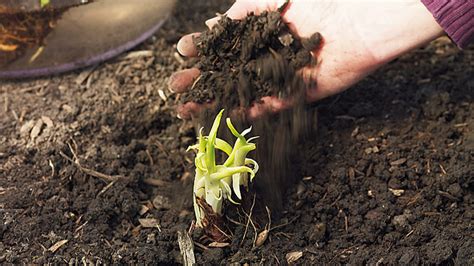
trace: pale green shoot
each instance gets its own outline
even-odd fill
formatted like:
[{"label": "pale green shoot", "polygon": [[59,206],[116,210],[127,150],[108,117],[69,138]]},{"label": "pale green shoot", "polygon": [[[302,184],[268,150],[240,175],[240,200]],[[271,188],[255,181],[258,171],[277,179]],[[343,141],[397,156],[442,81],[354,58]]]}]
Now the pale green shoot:
[{"label": "pale green shoot", "polygon": [[40,4],[41,8],[42,8],[49,4],[50,0],[40,0]]},{"label": "pale green shoot", "polygon": [[[202,227],[206,226],[205,210],[198,203],[197,198],[204,199],[207,204],[211,206],[213,211],[218,215],[222,215],[223,200],[226,199],[237,205],[237,203],[231,199],[234,192],[238,199],[242,198],[240,190],[241,185],[248,187],[249,176],[252,181],[258,169],[258,165],[256,161],[246,157],[249,152],[256,149],[256,145],[250,142],[253,138],[246,140],[245,135],[249,133],[251,129],[250,128],[239,134],[228,117],[227,121],[227,125],[232,133],[237,139],[233,147],[224,140],[217,138],[217,133],[223,113],[223,109],[215,119],[208,136],[203,136],[201,129],[197,144],[188,148],[198,151],[195,160],[196,171],[193,190],[194,190],[194,196],[193,201],[197,224]],[[228,157],[225,162],[221,165],[216,164],[216,149],[225,153]]]}]

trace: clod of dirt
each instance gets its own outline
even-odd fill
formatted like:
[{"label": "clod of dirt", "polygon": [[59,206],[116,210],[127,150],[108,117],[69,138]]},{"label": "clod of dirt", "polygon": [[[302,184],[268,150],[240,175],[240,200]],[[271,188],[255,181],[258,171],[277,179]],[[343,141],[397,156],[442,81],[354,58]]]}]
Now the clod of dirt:
[{"label": "clod of dirt", "polygon": [[305,85],[302,79],[295,74],[297,70],[314,62],[311,52],[319,46],[321,38],[319,32],[306,40],[301,40],[292,34],[279,12],[264,12],[259,15],[252,14],[240,21],[232,20],[225,16],[221,18],[220,22],[210,30],[203,33],[195,40],[200,60],[198,66],[201,71],[201,75],[196,81],[191,90],[182,97],[183,102],[191,101],[201,103],[206,103],[216,101],[218,106],[231,107],[247,107],[253,102],[265,96],[296,97],[299,93],[304,92]]},{"label": "clod of dirt", "polygon": [[309,237],[310,241],[318,242],[319,241],[323,240],[323,239],[325,236],[327,229],[327,227],[325,223],[318,223],[314,225],[309,229]]}]

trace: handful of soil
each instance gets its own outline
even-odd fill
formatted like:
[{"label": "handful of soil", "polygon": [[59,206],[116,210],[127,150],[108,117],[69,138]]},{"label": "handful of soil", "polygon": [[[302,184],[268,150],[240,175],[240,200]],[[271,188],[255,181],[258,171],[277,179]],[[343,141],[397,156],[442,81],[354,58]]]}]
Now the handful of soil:
[{"label": "handful of soil", "polygon": [[216,102],[216,109],[225,108],[235,109],[239,107],[246,108],[253,102],[265,96],[273,95],[281,98],[303,96],[307,86],[295,72],[301,68],[316,63],[311,54],[319,45],[321,37],[319,33],[314,34],[310,39],[302,40],[292,35],[287,25],[283,20],[280,12],[264,12],[259,15],[250,14],[242,20],[232,20],[225,16],[211,29],[201,34],[195,41],[198,51],[199,60],[198,67],[201,71],[201,75],[194,84],[192,89],[182,96],[182,102],[190,101],[200,103]]}]

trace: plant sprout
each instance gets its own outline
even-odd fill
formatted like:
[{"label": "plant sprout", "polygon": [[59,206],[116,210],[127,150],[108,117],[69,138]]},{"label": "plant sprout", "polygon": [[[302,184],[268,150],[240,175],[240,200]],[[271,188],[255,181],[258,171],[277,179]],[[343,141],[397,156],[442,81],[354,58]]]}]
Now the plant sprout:
[{"label": "plant sprout", "polygon": [[40,0],[40,5],[42,8],[49,4],[50,0]]},{"label": "plant sprout", "polygon": [[[215,119],[208,136],[203,136],[201,129],[198,139],[198,143],[188,148],[197,151],[195,159],[195,164],[196,170],[193,189],[194,195],[193,200],[197,226],[202,227],[209,225],[209,219],[205,216],[215,214],[221,217],[223,202],[226,199],[235,204],[239,204],[232,199],[233,193],[238,199],[242,199],[240,185],[248,188],[249,178],[251,182],[258,170],[258,166],[257,162],[247,157],[249,152],[256,149],[256,145],[250,142],[258,137],[254,137],[247,140],[244,136],[252,130],[249,128],[240,133],[235,129],[229,117],[226,121],[227,126],[233,135],[237,138],[233,147],[225,141],[217,137],[217,133],[224,110],[221,110]],[[220,165],[216,163],[216,150],[220,150],[226,154],[227,158],[224,163]],[[213,213],[210,213],[201,202],[204,202],[211,207]]]}]

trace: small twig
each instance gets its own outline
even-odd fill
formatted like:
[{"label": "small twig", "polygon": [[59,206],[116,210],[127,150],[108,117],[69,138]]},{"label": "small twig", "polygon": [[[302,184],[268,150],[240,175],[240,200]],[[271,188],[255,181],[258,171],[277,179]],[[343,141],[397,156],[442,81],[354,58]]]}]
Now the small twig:
[{"label": "small twig", "polygon": [[45,82],[45,83],[33,86],[34,87],[23,88],[25,89],[20,89],[19,91],[21,94],[26,93],[37,90],[39,90],[49,85],[49,82]]},{"label": "small twig", "polygon": [[83,229],[88,223],[90,221],[87,221],[85,222],[74,230],[74,238],[78,238],[80,235],[79,231]]},{"label": "small twig", "polygon": [[113,180],[113,181],[106,185],[97,195],[97,197],[98,197],[105,193],[108,189],[114,185],[117,180]]},{"label": "small twig", "polygon": [[195,228],[195,221],[194,219],[191,223],[191,224],[187,232],[190,236],[191,235]]},{"label": "small twig", "polygon": [[290,234],[289,234],[282,232],[277,232],[273,235],[277,236],[281,236],[280,235],[288,239],[292,239],[291,238]]},{"label": "small twig", "polygon": [[336,205],[341,198],[342,197],[342,193],[341,192],[338,196],[330,206],[332,207],[332,206]]},{"label": "small twig", "polygon": [[79,161],[77,156],[75,152],[75,148],[74,150],[69,142],[68,145],[68,146],[72,155],[74,156],[72,157],[73,161],[79,164]]},{"label": "small twig", "polygon": [[412,229],[409,233],[405,235],[405,238],[410,236],[410,235],[414,233],[415,229]]},{"label": "small twig", "polygon": [[232,46],[231,50],[234,50],[237,46],[238,45],[241,38],[242,37],[238,36],[235,41],[233,46]]},{"label": "small twig", "polygon": [[66,155],[61,151],[60,150],[60,155],[65,159],[73,164],[77,167],[79,168],[79,170],[90,176],[102,179],[107,182],[110,182],[115,181],[121,178],[125,178],[122,176],[113,176],[104,174],[91,169],[86,168],[82,166],[77,162],[72,159]]},{"label": "small twig", "polygon": [[267,213],[268,220],[268,224],[265,226],[268,231],[271,227],[271,213],[270,209],[266,206],[265,206]]},{"label": "small twig", "polygon": [[54,177],[55,173],[55,169],[54,165],[50,159],[49,161],[49,166],[51,167],[52,171],[50,178],[51,176],[51,178]]},{"label": "small twig", "polygon": [[196,264],[194,252],[194,245],[193,241],[189,235],[186,231],[178,231],[178,242],[181,254],[183,258],[184,265],[189,266],[187,265],[191,266]]},{"label": "small twig", "polygon": [[277,262],[276,265],[281,265],[281,264],[278,258],[275,254],[272,254],[272,256],[276,261]]},{"label": "small twig", "polygon": [[253,221],[252,221],[250,216],[248,216],[251,224],[252,224],[252,226],[254,230],[254,237],[253,244],[255,247],[255,244],[257,240],[258,234],[257,229]]},{"label": "small twig", "polygon": [[48,250],[45,246],[38,242],[37,243],[43,250],[43,252],[46,252]]},{"label": "small twig", "polygon": [[170,183],[169,182],[154,178],[148,178],[143,180],[143,184],[144,182],[145,184],[157,187],[162,187],[170,185]]},{"label": "small twig", "polygon": [[297,220],[300,217],[298,216],[295,217],[289,221],[285,223],[281,224],[269,229],[268,231],[270,232],[271,231],[281,228],[290,224]]},{"label": "small twig", "polygon": [[190,90],[193,90],[202,77],[202,75],[200,75],[193,83]]},{"label": "small twig", "polygon": [[[251,220],[251,217],[255,203],[256,196],[254,193],[254,196],[250,211],[250,216],[245,213],[245,210],[244,213],[248,218],[246,224],[245,230],[240,244],[241,247],[245,239],[246,235],[248,231],[249,224]],[[256,234],[256,229],[255,231],[255,236]],[[253,225],[253,222],[252,223]],[[255,241],[254,242],[255,244]]]},{"label": "small twig", "polygon": [[209,250],[209,248],[202,244],[198,242],[194,242],[195,245],[200,248],[204,250]]},{"label": "small twig", "polygon": [[231,222],[239,226],[244,226],[246,225],[242,223],[234,220],[231,218],[227,216],[226,215],[226,219]]},{"label": "small twig", "polygon": [[344,212],[344,216],[345,230],[347,234],[348,232],[348,218],[346,214]]},{"label": "small twig", "polygon": [[158,140],[154,143],[153,144],[157,147],[158,147],[159,150],[165,154],[167,154],[166,150],[163,144]]},{"label": "small twig", "polygon": [[4,97],[4,101],[5,99],[4,104],[4,112],[7,113],[9,109],[9,98],[5,92]]},{"label": "small twig", "polygon": [[147,149],[146,148],[146,153],[150,162],[150,165],[153,166],[154,165],[154,161],[151,155],[149,150]]},{"label": "small twig", "polygon": [[227,239],[231,240],[232,238],[231,236],[226,233],[216,225],[214,223],[213,225],[215,229],[216,229],[226,237],[227,237]]},{"label": "small twig", "polygon": [[440,164],[439,165],[439,166],[443,174],[446,175],[447,173],[444,167]]}]

